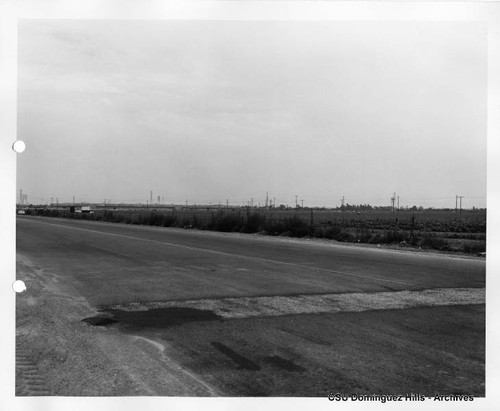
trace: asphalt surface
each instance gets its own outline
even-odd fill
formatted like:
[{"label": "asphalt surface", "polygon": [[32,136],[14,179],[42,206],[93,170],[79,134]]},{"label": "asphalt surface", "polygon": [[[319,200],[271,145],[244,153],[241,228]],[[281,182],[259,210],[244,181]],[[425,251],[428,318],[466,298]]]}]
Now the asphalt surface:
[{"label": "asphalt surface", "polygon": [[[24,216],[17,219],[17,253],[30,261],[39,277],[50,276],[68,298],[82,299],[95,314],[79,318],[82,332],[123,342],[128,356],[122,357],[111,348],[101,348],[118,368],[144,383],[151,380],[149,393],[161,395],[270,396],[327,396],[329,392],[394,394],[415,393],[469,394],[484,396],[484,300],[443,306],[416,305],[411,308],[382,310],[294,313],[293,307],[278,307],[276,315],[222,317],[206,307],[189,306],[182,302],[205,302],[230,301],[235,310],[243,310],[231,298],[251,306],[273,298],[290,305],[291,299],[283,297],[349,294],[397,295],[403,290],[455,289],[483,289],[485,285],[485,259],[452,257],[434,253],[404,252],[352,245],[251,235],[217,233]],[[173,393],[167,385],[154,388],[154,370],[134,370],[130,354],[138,343],[137,357],[144,355],[144,343],[156,367],[187,375]],[[169,306],[153,308],[148,303],[165,303]],[[189,390],[189,385],[198,385],[200,390]],[[115,395],[135,395],[125,390]]]}]

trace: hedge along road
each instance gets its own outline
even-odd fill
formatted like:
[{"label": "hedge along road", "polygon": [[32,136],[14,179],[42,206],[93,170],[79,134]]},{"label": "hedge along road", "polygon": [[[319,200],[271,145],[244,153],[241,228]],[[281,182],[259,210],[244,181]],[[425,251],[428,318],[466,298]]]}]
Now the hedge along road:
[{"label": "hedge along road", "polygon": [[[49,289],[73,298],[85,303],[88,308],[73,331],[94,336],[104,356],[119,370],[116,387],[103,388],[89,370],[89,384],[82,394],[131,395],[135,393],[166,395],[280,395],[326,396],[331,389],[343,389],[346,393],[359,392],[399,393],[403,391],[462,391],[478,395],[484,394],[484,300],[481,296],[485,283],[485,260],[453,257],[437,254],[402,252],[313,241],[67,220],[27,216],[17,218],[17,249],[34,277],[52,278]],[[351,294],[359,301],[357,309],[325,310],[325,303],[339,294]],[[157,357],[149,370],[133,368],[130,351],[138,357]],[[62,387],[53,377],[46,382],[53,392],[79,395],[78,387]],[[170,383],[162,385],[156,380],[154,367],[160,367],[171,376]],[[381,297],[392,304],[369,306],[363,295]],[[393,302],[410,289],[415,303],[399,305]],[[433,300],[428,298],[428,289],[442,289]],[[108,348],[110,339],[117,341],[120,348]],[[249,307],[268,306],[262,313]]]}]

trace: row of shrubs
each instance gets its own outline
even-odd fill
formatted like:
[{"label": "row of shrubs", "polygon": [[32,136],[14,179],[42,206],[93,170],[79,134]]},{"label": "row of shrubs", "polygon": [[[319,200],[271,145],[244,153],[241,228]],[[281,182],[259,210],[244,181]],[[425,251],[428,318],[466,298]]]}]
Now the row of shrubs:
[{"label": "row of shrubs", "polygon": [[402,218],[386,219],[382,218],[368,219],[363,219],[349,218],[345,223],[350,226],[361,226],[374,229],[391,229],[395,227],[401,230],[423,230],[437,232],[460,233],[458,234],[469,233],[486,233],[486,221],[464,221],[460,219],[453,219],[449,218],[444,221],[433,220],[428,218],[422,219],[416,219],[414,214],[411,218]]},{"label": "row of shrubs", "polygon": [[[277,218],[272,218],[260,212],[247,213],[219,211],[203,215],[190,215],[152,211],[148,212],[101,211],[92,214],[88,213],[72,213],[62,210],[41,210],[38,214],[54,217],[67,217],[79,219],[96,220],[118,223],[170,227],[191,228],[224,232],[256,233],[275,236],[324,238],[345,242],[367,243],[374,244],[397,244],[445,251],[452,250],[448,241],[438,234],[426,231],[416,230],[392,229],[384,230],[362,227],[357,228],[337,222],[315,222],[295,215]],[[463,244],[461,251],[469,253],[476,253],[485,251],[485,241]]]}]

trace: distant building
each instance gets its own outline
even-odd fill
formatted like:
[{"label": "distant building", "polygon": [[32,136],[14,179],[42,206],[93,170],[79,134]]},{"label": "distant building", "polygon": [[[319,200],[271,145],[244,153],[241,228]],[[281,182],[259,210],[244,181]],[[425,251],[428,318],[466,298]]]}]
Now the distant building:
[{"label": "distant building", "polygon": [[28,200],[28,198],[27,194],[24,194],[22,189],[20,189],[19,192],[19,203],[20,205],[24,205],[27,204]]}]

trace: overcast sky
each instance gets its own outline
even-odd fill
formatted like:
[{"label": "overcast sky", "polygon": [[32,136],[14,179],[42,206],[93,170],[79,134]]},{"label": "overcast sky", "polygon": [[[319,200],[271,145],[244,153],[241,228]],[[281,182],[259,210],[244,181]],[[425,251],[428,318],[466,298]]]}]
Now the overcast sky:
[{"label": "overcast sky", "polygon": [[485,27],[477,23],[453,22],[346,22],[110,21],[32,20],[19,23],[18,88],[18,138],[25,141],[28,149],[18,160],[18,187],[28,194],[29,203],[53,199],[82,201],[146,202],[151,194],[163,197],[166,203],[245,203],[253,197],[255,204],[265,201],[266,192],[279,203],[295,205],[295,195],[307,205],[338,206],[343,195],[347,203],[389,205],[394,191],[403,205],[455,207],[455,194],[464,195],[464,207],[486,206],[486,137],[487,57]]}]

